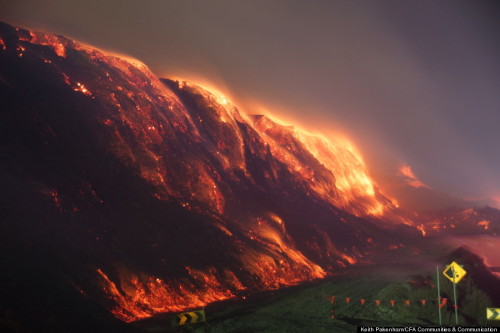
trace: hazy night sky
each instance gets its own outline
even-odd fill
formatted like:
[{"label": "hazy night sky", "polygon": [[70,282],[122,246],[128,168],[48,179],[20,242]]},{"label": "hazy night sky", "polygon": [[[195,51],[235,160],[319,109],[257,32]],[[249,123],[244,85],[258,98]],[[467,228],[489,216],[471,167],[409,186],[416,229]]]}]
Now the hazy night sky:
[{"label": "hazy night sky", "polygon": [[0,21],[61,34],[109,50],[130,55],[144,62],[159,76],[209,80],[243,104],[245,111],[253,113],[251,106],[255,103],[265,106],[274,114],[300,123],[306,128],[325,132],[340,131],[347,134],[361,150],[373,175],[383,183],[385,178],[396,174],[399,165],[408,164],[423,182],[438,190],[469,198],[500,197],[500,1],[339,1],[237,1],[188,0],[176,1],[35,1],[0,1]]}]

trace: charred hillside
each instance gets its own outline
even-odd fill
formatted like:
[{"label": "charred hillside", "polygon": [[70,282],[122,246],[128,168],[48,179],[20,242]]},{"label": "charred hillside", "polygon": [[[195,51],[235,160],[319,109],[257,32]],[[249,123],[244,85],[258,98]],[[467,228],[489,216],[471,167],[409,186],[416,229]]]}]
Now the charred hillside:
[{"label": "charred hillside", "polygon": [[[158,79],[141,63],[116,57],[66,38],[0,24],[0,135],[1,229],[2,263],[8,288],[7,299],[20,308],[51,304],[61,312],[60,304],[76,303],[95,312],[95,318],[107,317],[104,307],[121,320],[132,321],[162,312],[178,311],[260,290],[273,289],[323,277],[364,258],[370,252],[394,246],[392,232],[385,230],[384,214],[393,210],[391,202],[382,196],[367,175],[362,162],[345,141],[326,139],[281,125],[264,116],[246,116],[221,95],[202,88],[192,83]],[[67,291],[51,293],[57,285]]]}]

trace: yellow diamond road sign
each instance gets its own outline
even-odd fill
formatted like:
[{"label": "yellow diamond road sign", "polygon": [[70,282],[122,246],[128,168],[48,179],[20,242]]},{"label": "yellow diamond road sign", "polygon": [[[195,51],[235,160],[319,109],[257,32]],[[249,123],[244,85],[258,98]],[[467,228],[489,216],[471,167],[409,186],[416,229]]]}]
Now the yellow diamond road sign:
[{"label": "yellow diamond road sign", "polygon": [[456,283],[457,283],[465,276],[467,272],[460,265],[455,262],[452,262],[443,272],[444,276],[448,278],[451,282]]},{"label": "yellow diamond road sign", "polygon": [[500,308],[487,308],[487,320],[500,320]]}]

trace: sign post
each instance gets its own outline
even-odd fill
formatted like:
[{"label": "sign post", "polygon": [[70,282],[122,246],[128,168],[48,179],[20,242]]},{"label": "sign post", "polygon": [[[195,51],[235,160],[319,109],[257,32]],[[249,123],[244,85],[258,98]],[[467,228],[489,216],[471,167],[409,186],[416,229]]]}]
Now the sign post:
[{"label": "sign post", "polygon": [[456,326],[457,324],[458,326],[458,308],[457,304],[456,287],[456,277],[454,268],[452,268],[452,272],[454,276],[453,286],[454,298],[455,317]]},{"label": "sign post", "polygon": [[456,288],[456,284],[465,276],[467,272],[460,265],[455,262],[453,262],[443,271],[443,275],[449,279],[453,284],[454,300],[455,316],[455,320],[457,326],[458,324],[458,308],[457,301]]},{"label": "sign post", "polygon": [[439,266],[436,266],[437,282],[438,301],[437,304],[438,302],[439,320],[439,326],[443,325],[442,324],[441,308],[440,304],[441,300],[440,291],[440,281],[439,270]]}]

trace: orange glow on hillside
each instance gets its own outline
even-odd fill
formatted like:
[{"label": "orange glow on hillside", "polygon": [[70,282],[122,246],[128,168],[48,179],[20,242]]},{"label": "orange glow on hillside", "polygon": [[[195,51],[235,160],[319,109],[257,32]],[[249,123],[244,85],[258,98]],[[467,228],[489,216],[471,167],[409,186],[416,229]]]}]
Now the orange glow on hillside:
[{"label": "orange glow on hillside", "polygon": [[495,208],[500,209],[500,195],[494,195],[496,196],[492,196],[491,199],[493,202],[494,207],[497,207]]},{"label": "orange glow on hillside", "polygon": [[[279,276],[282,285],[288,285],[296,283],[303,280],[326,277],[326,272],[319,266],[313,263],[309,260],[296,248],[287,235],[283,221],[276,214],[271,214],[271,218],[278,223],[277,225],[263,218],[258,219],[257,224],[248,234],[249,238],[253,239],[261,243],[269,249],[274,255],[268,257],[261,254],[255,254],[260,258],[258,262],[262,261],[267,262],[270,270],[263,271],[259,268],[255,267],[257,275],[261,277],[262,282],[266,283],[271,283],[270,288],[276,283],[276,277],[273,278],[272,275]],[[277,266],[274,264],[276,260],[273,258],[282,258]],[[245,262],[248,255],[246,250],[243,256]],[[299,269],[304,274],[297,275]]]},{"label": "orange glow on hillside", "polygon": [[[261,133],[263,138],[271,147],[273,155],[289,166],[289,168],[310,185],[317,195],[337,206],[348,210],[357,215],[382,215],[388,205],[378,200],[374,182],[369,176],[361,155],[352,142],[343,135],[332,136],[328,137],[322,134],[313,134],[299,127],[286,125],[275,117],[267,115],[263,117],[255,117],[254,125]],[[315,177],[315,173],[305,164],[298,159],[299,152],[297,147],[293,147],[284,139],[287,135],[299,141],[305,148],[323,167],[330,172],[329,176],[324,174],[321,180]]]},{"label": "orange glow on hillside", "polygon": [[[178,81],[179,88],[200,94],[208,106],[218,114],[221,125],[221,132],[230,130],[234,137],[233,147],[221,146],[217,153],[221,163],[227,170],[238,168],[248,175],[243,148],[245,144],[238,123],[247,123],[256,128],[261,135],[261,139],[270,146],[274,156],[287,165],[290,171],[302,181],[307,182],[316,195],[340,208],[345,209],[356,215],[382,215],[388,207],[387,203],[382,201],[373,181],[369,176],[361,155],[352,142],[343,135],[327,136],[320,134],[313,134],[299,127],[288,127],[273,116],[265,116],[270,120],[265,124],[252,121],[250,117],[238,111],[227,95],[222,93],[214,84],[204,81],[203,86],[187,81]],[[200,183],[189,185],[193,189],[202,186],[205,190],[191,190],[190,193],[204,202],[210,203],[221,214],[224,210],[224,198],[211,174],[205,173],[205,164],[197,161],[194,165],[198,171]],[[308,163],[297,159],[297,152],[290,151],[286,144],[277,143],[269,131],[281,130],[285,130],[307,150],[326,170],[329,174],[320,170],[321,178],[310,168]],[[173,189],[163,166],[158,162],[159,158],[148,146],[143,149],[151,153],[153,168],[149,166],[142,171],[144,178],[158,186],[163,187],[163,192],[170,195],[179,196]],[[159,93],[171,95],[144,65],[135,65],[151,79],[150,85],[158,88]],[[151,138],[151,142],[161,143],[164,139],[156,135],[156,127],[151,124],[144,124],[144,128],[149,130],[144,135]],[[129,113],[123,113],[125,120],[133,128],[138,128],[139,118],[134,121],[129,118],[137,118]],[[195,120],[189,117],[178,121],[196,130],[198,126]],[[183,111],[183,106],[171,104],[168,109],[180,111],[179,117],[185,117],[190,113]],[[132,76],[130,69],[117,59],[113,64],[124,71],[128,75]],[[192,135],[197,139],[199,134],[195,131]],[[137,160],[132,154],[130,160]],[[171,101],[177,103],[174,96]],[[255,110],[246,110],[250,113]],[[117,107],[122,108],[118,102]]]},{"label": "orange glow on hillside", "polygon": [[[221,272],[212,267],[205,270],[198,270],[185,266],[190,278],[165,281],[159,278],[142,274],[135,274],[125,270],[119,271],[119,282],[112,281],[101,269],[96,270],[102,279],[102,289],[115,304],[111,311],[116,317],[124,321],[129,322],[150,317],[159,313],[184,311],[192,308],[201,307],[213,302],[233,298],[241,291],[247,289],[232,271],[227,269]],[[301,253],[289,245],[278,232],[266,228],[260,231],[259,240],[269,243],[269,254],[260,253],[251,247],[242,250],[241,257],[243,267],[252,274],[261,290],[270,290],[297,284],[303,281],[326,277],[326,273],[321,267],[311,262]],[[344,256],[351,263],[356,262],[352,257]]]},{"label": "orange glow on hillside", "polygon": [[[111,310],[116,317],[128,322],[150,317],[158,313],[180,311],[235,297],[243,289],[268,290],[325,277],[325,269],[308,258],[306,249],[314,248],[322,259],[330,257],[332,265],[327,269],[356,263],[363,255],[353,248],[343,247],[336,248],[328,233],[324,233],[324,242],[314,241],[299,246],[287,230],[286,214],[270,212],[271,207],[247,220],[232,212],[240,206],[231,206],[239,186],[267,191],[267,184],[274,184],[277,195],[289,195],[291,183],[305,200],[336,211],[331,205],[358,216],[381,215],[391,208],[369,176],[361,155],[350,140],[341,134],[328,136],[309,132],[299,127],[289,126],[272,116],[249,116],[257,110],[249,109],[245,115],[237,109],[230,94],[222,93],[213,84],[202,82],[203,86],[186,81],[177,82],[179,86],[164,84],[141,62],[126,55],[110,56],[90,46],[42,33],[25,34],[17,47],[18,55],[29,54],[39,57],[40,65],[54,70],[62,86],[78,99],[94,99],[103,106],[95,116],[111,153],[153,189],[152,197],[178,205],[182,209],[210,217],[214,227],[221,231],[221,240],[228,238],[237,250],[232,259],[238,266],[228,269],[184,267],[184,273],[165,281],[160,277],[121,269],[114,275],[100,269],[96,270],[103,290],[115,304]],[[78,61],[99,64],[92,76],[66,65],[76,56]],[[58,208],[62,209],[62,197],[55,190],[46,193]],[[46,47],[29,48],[28,43],[37,43]],[[263,167],[253,167],[255,161],[262,161]],[[239,225],[234,229],[226,221]],[[327,244],[327,249],[321,248],[321,244]],[[89,192],[96,196],[91,187]]]},{"label": "orange glow on hillside", "polygon": [[170,78],[168,79],[179,82],[181,87],[186,86],[204,91],[206,95],[210,95],[210,98],[214,99],[216,102],[225,107],[233,107],[238,106],[239,109],[242,109],[242,103],[238,99],[220,78],[217,82],[206,77],[194,74],[187,74],[183,76],[168,74],[160,77]]},{"label": "orange glow on hillside", "polygon": [[[192,278],[193,282],[187,281],[167,282],[155,277],[141,276],[125,271],[120,272],[120,281],[118,285],[109,278],[102,270],[98,269],[97,273],[101,276],[104,290],[108,295],[116,303],[116,307],[112,309],[112,313],[118,318],[124,321],[129,322],[150,317],[158,313],[182,311],[194,307],[203,307],[209,303],[234,297],[233,293],[222,284],[217,277],[214,269],[209,269],[206,273],[186,267],[186,269]],[[225,281],[231,281],[235,290],[244,288],[241,283],[232,272],[228,271],[224,275]]]},{"label": "orange glow on hillside", "polygon": [[423,224],[420,225],[419,226],[418,224],[417,229],[421,232],[422,236],[426,236],[427,234],[427,233]]},{"label": "orange glow on hillside", "polygon": [[20,40],[26,41],[42,45],[46,45],[51,46],[56,54],[60,57],[66,58],[66,46],[65,46],[68,41],[66,38],[45,33],[41,32],[33,32],[29,31],[29,36],[25,36],[21,35]]},{"label": "orange glow on hillside", "polygon": [[485,230],[488,230],[490,227],[491,222],[487,220],[482,220],[476,224],[481,227]]}]

